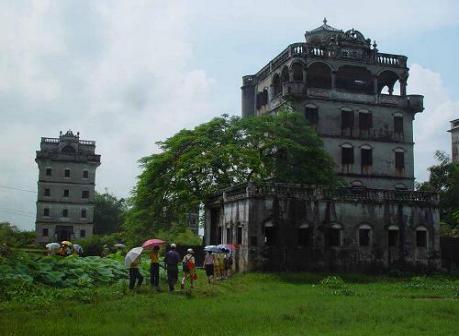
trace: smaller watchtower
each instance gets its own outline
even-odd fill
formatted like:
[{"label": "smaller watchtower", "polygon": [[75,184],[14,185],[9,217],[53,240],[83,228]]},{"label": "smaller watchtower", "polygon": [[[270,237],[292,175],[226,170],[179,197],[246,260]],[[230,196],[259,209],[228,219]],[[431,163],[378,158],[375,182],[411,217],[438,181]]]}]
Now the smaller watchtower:
[{"label": "smaller watchtower", "polygon": [[36,160],[39,170],[36,224],[37,241],[42,243],[83,238],[91,236],[93,231],[94,202],[96,169],[100,164],[100,155],[95,154],[95,141],[80,140],[79,131],[76,135],[70,130],[64,134],[60,132],[59,138],[53,138],[41,137],[40,150],[36,152]]}]

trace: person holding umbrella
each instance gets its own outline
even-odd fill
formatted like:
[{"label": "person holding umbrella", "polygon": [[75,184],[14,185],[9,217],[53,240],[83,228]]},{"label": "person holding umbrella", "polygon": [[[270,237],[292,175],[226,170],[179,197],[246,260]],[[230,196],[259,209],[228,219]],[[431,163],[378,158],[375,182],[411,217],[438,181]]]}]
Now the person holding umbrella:
[{"label": "person holding umbrella", "polygon": [[150,262],[151,260],[150,269],[150,282],[151,286],[156,288],[157,291],[160,291],[159,284],[159,252],[160,248],[157,244],[156,247],[155,245],[150,253]]},{"label": "person holding umbrella", "polygon": [[175,284],[177,283],[178,279],[178,264],[180,261],[180,256],[176,250],[176,246],[173,242],[170,246],[170,250],[167,252],[164,260],[166,269],[167,271],[167,279],[169,288],[169,292],[173,292],[174,290]]},{"label": "person holding umbrella", "polygon": [[143,250],[142,246],[131,249],[126,255],[125,260],[125,266],[129,268],[129,288],[132,290],[135,286],[137,281],[137,287],[140,287],[143,281],[143,277],[139,270],[139,265],[141,261],[141,254]]}]

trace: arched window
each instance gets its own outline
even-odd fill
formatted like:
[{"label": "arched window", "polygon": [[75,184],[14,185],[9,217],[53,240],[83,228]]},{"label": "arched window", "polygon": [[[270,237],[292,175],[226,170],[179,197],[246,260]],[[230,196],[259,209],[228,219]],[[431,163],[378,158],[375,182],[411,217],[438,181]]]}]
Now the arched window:
[{"label": "arched window", "polygon": [[419,248],[427,248],[427,241],[428,233],[427,229],[423,226],[420,226],[416,228],[416,247]]},{"label": "arched window", "polygon": [[387,235],[388,247],[397,247],[399,243],[399,230],[398,226],[392,225],[388,227]]},{"label": "arched window", "polygon": [[307,104],[305,107],[305,112],[304,110],[305,118],[311,125],[316,125],[318,122],[318,109],[316,105],[311,104]]},{"label": "arched window", "polygon": [[339,224],[332,224],[327,230],[327,242],[329,247],[340,247],[342,244],[342,226]]},{"label": "arched window", "polygon": [[303,75],[303,64],[299,62],[296,62],[292,64],[291,69],[292,67],[293,77],[293,81],[297,81],[301,82],[304,80]]},{"label": "arched window", "polygon": [[370,169],[371,169],[373,161],[372,148],[370,145],[362,145],[360,148],[361,169],[361,170],[363,174],[367,174],[371,173]]},{"label": "arched window", "polygon": [[358,180],[355,180],[351,182],[351,186],[354,187],[363,187],[364,185],[362,181]]},{"label": "arched window", "polygon": [[397,183],[396,185],[395,183],[394,189],[399,190],[406,190],[408,189],[406,185],[402,183]]},{"label": "arched window", "polygon": [[394,148],[394,153],[395,169],[397,174],[402,176],[405,170],[405,150],[402,148],[396,148],[395,150]]},{"label": "arched window", "polygon": [[348,143],[345,143],[341,145],[341,161],[342,165],[352,165],[354,162],[354,150],[352,145]]},{"label": "arched window", "polygon": [[266,246],[271,246],[275,245],[276,239],[276,229],[272,221],[269,221],[264,224],[264,241]]},{"label": "arched window", "polygon": [[272,86],[273,95],[274,97],[280,94],[281,92],[281,83],[280,79],[279,74],[275,74],[273,77],[271,86]]},{"label": "arched window", "polygon": [[362,224],[364,225],[360,225],[358,232],[358,237],[359,247],[370,247],[372,242],[371,240],[372,238],[372,231],[370,226],[366,224]]},{"label": "arched window", "polygon": [[316,62],[309,65],[307,72],[307,83],[308,87],[315,88],[331,89],[331,71],[330,67],[323,63],[319,62]]},{"label": "arched window", "polygon": [[312,231],[308,223],[302,223],[304,224],[300,225],[297,231],[298,239],[298,246],[311,246],[312,244]]},{"label": "arched window", "polygon": [[351,66],[346,65],[339,68],[336,74],[336,88],[346,91],[358,93],[373,94],[373,77],[370,72],[370,71],[363,67]]},{"label": "arched window", "polygon": [[281,73],[281,81],[282,83],[289,82],[289,71],[287,66],[284,66]]}]

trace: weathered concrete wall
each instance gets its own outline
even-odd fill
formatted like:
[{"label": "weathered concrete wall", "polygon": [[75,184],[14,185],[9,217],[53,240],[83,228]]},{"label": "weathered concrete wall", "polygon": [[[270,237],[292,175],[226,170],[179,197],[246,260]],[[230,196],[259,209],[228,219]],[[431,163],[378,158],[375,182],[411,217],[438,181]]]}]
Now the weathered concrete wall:
[{"label": "weathered concrete wall", "polygon": [[[418,266],[436,268],[440,267],[439,224],[439,214],[433,197],[430,202],[424,196],[417,198],[420,193],[406,192],[397,195],[398,199],[392,199],[387,195],[383,196],[375,191],[375,196],[368,195],[364,197],[360,194],[354,199],[350,197],[328,197],[324,195],[314,198],[309,192],[302,195],[297,193],[261,192],[251,193],[249,189],[238,196],[223,197],[224,201],[220,208],[223,213],[219,220],[213,223],[221,227],[222,237],[213,241],[205,240],[209,243],[233,242],[225,234],[227,228],[242,225],[244,238],[240,245],[238,266],[239,270],[335,270],[354,271],[375,270],[392,267],[406,268]],[[369,246],[360,246],[359,233],[360,228],[369,230]],[[339,232],[339,245],[330,246],[329,229],[336,228]],[[427,232],[426,247],[417,246],[416,235],[419,230]],[[299,243],[299,229],[309,231],[310,237],[307,244]],[[394,230],[398,233],[395,246],[389,247],[389,230]],[[267,236],[270,229],[274,233],[274,240],[270,243]]]}]

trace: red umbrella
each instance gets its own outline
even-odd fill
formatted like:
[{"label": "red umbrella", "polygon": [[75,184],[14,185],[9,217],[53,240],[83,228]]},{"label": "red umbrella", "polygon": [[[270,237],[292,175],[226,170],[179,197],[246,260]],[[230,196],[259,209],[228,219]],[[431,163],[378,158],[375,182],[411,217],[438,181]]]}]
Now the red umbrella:
[{"label": "red umbrella", "polygon": [[142,244],[143,249],[144,248],[153,248],[155,246],[160,246],[160,245],[165,243],[165,241],[158,239],[150,239],[146,241]]}]

